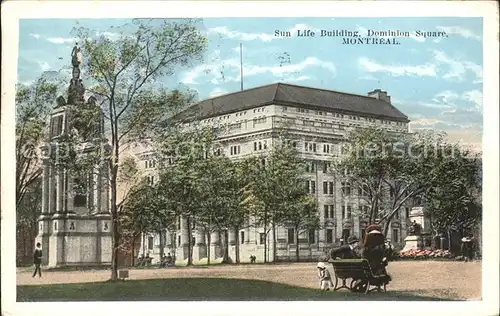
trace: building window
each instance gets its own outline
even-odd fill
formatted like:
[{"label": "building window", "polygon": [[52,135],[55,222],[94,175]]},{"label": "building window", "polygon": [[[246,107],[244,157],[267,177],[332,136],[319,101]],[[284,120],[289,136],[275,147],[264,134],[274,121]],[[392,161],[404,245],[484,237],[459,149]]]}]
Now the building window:
[{"label": "building window", "polygon": [[346,210],[345,206],[342,206],[342,218],[345,219],[346,217]]},{"label": "building window", "polygon": [[326,229],[326,243],[328,244],[332,244],[333,242],[333,229]]},{"label": "building window", "polygon": [[352,208],[351,206],[347,206],[347,218],[351,218],[352,214]]},{"label": "building window", "polygon": [[329,194],[332,195],[334,194],[333,190],[334,186],[333,182],[331,180],[329,183]]},{"label": "building window", "polygon": [[325,219],[333,219],[334,217],[334,205],[324,205],[324,215]]},{"label": "building window", "polygon": [[263,148],[266,149],[267,149],[267,142],[265,139],[263,143]]},{"label": "building window", "polygon": [[315,172],[316,170],[315,163],[316,162],[312,161],[306,165],[306,172]]},{"label": "building window", "polygon": [[315,231],[314,229],[310,229],[309,232],[309,244],[314,244],[315,242]]},{"label": "building window", "polygon": [[395,243],[399,243],[399,230],[397,229],[393,229],[392,234],[392,242]]},{"label": "building window", "polygon": [[266,240],[266,234],[264,233],[260,233],[259,235],[260,239],[260,243],[261,245],[265,244]]},{"label": "building window", "polygon": [[343,195],[347,196],[351,194],[351,187],[349,182],[342,182],[342,191]]},{"label": "building window", "polygon": [[292,244],[294,243],[295,235],[295,230],[293,228],[289,228],[287,232],[288,234],[288,244]]},{"label": "building window", "polygon": [[408,220],[409,216],[409,212],[410,214],[409,207],[405,207],[405,218],[407,218]]},{"label": "building window", "polygon": [[309,151],[309,143],[305,142],[304,144],[305,146],[304,147],[306,152]]},{"label": "building window", "polygon": [[331,165],[331,163],[329,162],[324,162],[323,165],[323,173],[328,173],[330,169]]},{"label": "building window", "polygon": [[310,193],[315,193],[316,191],[316,183],[315,181],[311,181],[311,189]]},{"label": "building window", "polygon": [[343,229],[342,234],[342,238],[344,242],[345,243],[346,243],[350,235],[350,229]]},{"label": "building window", "polygon": [[330,145],[328,144],[324,144],[323,147],[323,152],[326,153],[330,153]]},{"label": "building window", "polygon": [[154,238],[152,237],[148,237],[148,250],[152,250],[153,248],[154,242]]},{"label": "building window", "polygon": [[54,137],[58,136],[62,134],[63,126],[63,117],[62,115],[58,115],[58,116],[53,117],[51,121],[51,136]]},{"label": "building window", "polygon": [[242,231],[240,233],[240,243],[243,244],[244,244],[245,240],[245,233],[246,232]]},{"label": "building window", "polygon": [[254,142],[254,151],[257,151],[257,142]]},{"label": "building window", "polygon": [[323,184],[323,192],[324,194],[328,194],[328,182],[324,181]]},{"label": "building window", "polygon": [[178,246],[182,245],[181,244],[181,237],[179,234],[178,239]]}]

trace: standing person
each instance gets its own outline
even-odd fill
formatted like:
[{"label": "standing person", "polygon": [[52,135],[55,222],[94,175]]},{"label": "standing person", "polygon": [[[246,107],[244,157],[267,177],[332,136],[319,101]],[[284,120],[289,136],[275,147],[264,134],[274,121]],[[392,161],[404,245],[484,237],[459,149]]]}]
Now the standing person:
[{"label": "standing person", "polygon": [[475,250],[475,237],[474,239],[473,234],[469,234],[469,244],[468,255],[468,259],[473,262]]},{"label": "standing person", "polygon": [[461,250],[464,261],[472,261],[473,259],[473,235],[471,234],[467,235],[469,236],[464,237],[461,239],[462,243]]},{"label": "standing person", "polygon": [[359,239],[355,236],[353,236],[348,238],[347,244],[330,250],[330,258],[334,260],[338,257],[342,258],[343,259],[350,259],[359,258],[361,255],[359,249]]},{"label": "standing person", "polygon": [[322,290],[329,291],[332,286],[332,282],[331,275],[326,266],[324,262],[319,262],[317,265],[318,271],[318,275],[320,282],[320,290]]},{"label": "standing person", "polygon": [[42,256],[41,244],[38,242],[34,251],[33,257],[35,268],[35,270],[32,277],[35,277],[37,272],[38,272],[40,279],[41,277],[41,266],[40,268]]}]

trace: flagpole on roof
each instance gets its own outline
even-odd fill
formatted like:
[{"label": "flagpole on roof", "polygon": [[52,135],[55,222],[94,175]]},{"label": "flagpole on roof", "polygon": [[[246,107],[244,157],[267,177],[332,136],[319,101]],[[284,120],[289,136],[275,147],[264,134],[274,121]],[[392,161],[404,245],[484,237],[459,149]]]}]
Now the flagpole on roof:
[{"label": "flagpole on roof", "polygon": [[242,52],[242,43],[240,43],[240,76],[241,86],[241,90],[243,90],[243,69]]}]

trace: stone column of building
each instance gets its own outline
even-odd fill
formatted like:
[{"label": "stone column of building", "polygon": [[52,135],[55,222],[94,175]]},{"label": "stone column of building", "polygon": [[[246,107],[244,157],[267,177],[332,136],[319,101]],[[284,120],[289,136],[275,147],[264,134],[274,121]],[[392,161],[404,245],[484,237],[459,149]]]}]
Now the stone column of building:
[{"label": "stone column of building", "polygon": [[181,228],[180,231],[181,242],[176,249],[176,261],[183,261],[188,259],[189,251],[189,244],[190,240],[188,232],[188,222],[186,217],[182,216],[180,219]]},{"label": "stone column of building", "polygon": [[217,232],[212,232],[211,235],[210,254],[210,259],[213,260],[220,257],[221,256],[220,251],[220,242],[219,233]]},{"label": "stone column of building", "polygon": [[108,165],[104,160],[101,164],[100,173],[101,177],[100,178],[100,190],[101,188],[100,195],[100,202],[101,200],[100,207],[100,212],[103,213],[108,213],[110,212],[109,207],[110,200],[109,193],[110,188],[109,185],[109,176]]},{"label": "stone column of building", "polygon": [[55,213],[56,209],[56,189],[55,191],[56,185],[56,177],[55,166],[49,164],[49,169],[48,190],[48,198],[47,202],[48,206],[48,213],[51,214]]},{"label": "stone column of building", "polygon": [[94,169],[94,181],[96,185],[95,184],[94,204],[94,212],[98,214],[101,213],[101,207],[102,191],[102,187],[101,168],[97,165]]},{"label": "stone column of building", "polygon": [[195,235],[195,244],[193,247],[193,261],[199,261],[202,259],[207,257],[207,248],[205,240],[205,231],[202,227],[198,227],[196,230]]},{"label": "stone column of building", "polygon": [[48,158],[43,158],[43,163],[42,184],[42,215],[45,215],[49,213],[49,202],[50,174],[50,169],[49,162]]},{"label": "stone column of building", "polygon": [[64,171],[61,165],[57,164],[56,167],[56,213],[63,213],[64,211]]},{"label": "stone column of building", "polygon": [[92,167],[88,172],[86,178],[87,176],[87,184],[88,182],[87,189],[87,195],[88,197],[87,202],[87,206],[89,213],[93,213],[94,207],[94,191],[96,184],[94,180],[94,171]]},{"label": "stone column of building", "polygon": [[228,244],[229,249],[228,250],[229,259],[231,262],[235,262],[237,261],[236,244],[237,234],[238,232],[234,229],[230,228],[228,232],[229,237]]},{"label": "stone column of building", "polygon": [[67,175],[67,212],[70,213],[74,213],[74,183],[73,174],[72,172],[68,170]]}]

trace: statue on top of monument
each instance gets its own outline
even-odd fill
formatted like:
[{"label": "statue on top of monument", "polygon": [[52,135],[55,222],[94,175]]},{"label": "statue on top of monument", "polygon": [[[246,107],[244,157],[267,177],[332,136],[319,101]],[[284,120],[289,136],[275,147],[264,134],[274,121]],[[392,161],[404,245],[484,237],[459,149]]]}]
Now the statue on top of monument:
[{"label": "statue on top of monument", "polygon": [[79,67],[82,62],[83,58],[80,47],[78,47],[78,43],[76,43],[71,53],[73,70],[72,77],[68,91],[68,104],[84,103],[84,94],[85,90],[82,79],[80,79],[80,69]]},{"label": "statue on top of monument", "polygon": [[71,53],[72,59],[72,63],[73,67],[79,67],[79,66],[82,62],[82,58],[83,58],[80,47],[78,47],[78,43],[75,43],[75,45]]}]

